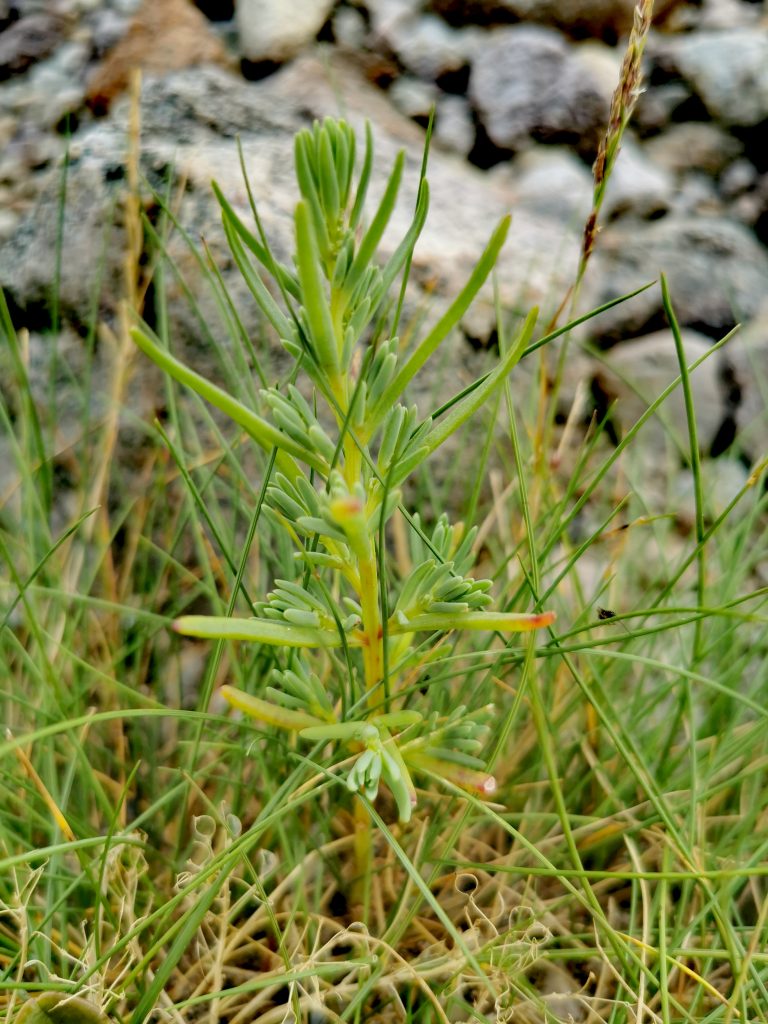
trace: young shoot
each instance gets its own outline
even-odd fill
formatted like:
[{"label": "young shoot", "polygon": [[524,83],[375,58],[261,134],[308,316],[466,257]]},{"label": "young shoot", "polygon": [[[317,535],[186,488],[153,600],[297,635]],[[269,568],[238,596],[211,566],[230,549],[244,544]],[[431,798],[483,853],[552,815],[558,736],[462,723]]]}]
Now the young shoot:
[{"label": "young shoot", "polygon": [[387,322],[393,290],[407,267],[427,214],[429,192],[426,180],[421,180],[413,222],[388,260],[376,258],[399,193],[405,155],[397,156],[374,216],[363,222],[374,148],[368,127],[360,168],[354,132],[345,121],[327,119],[295,137],[295,169],[300,197],[294,214],[295,250],[292,266],[277,262],[264,239],[255,237],[216,188],[228,242],[258,305],[296,365],[290,384],[261,391],[262,408],[256,412],[172,356],[145,327],[132,332],[138,346],[172,377],[193,389],[237,423],[267,453],[275,452],[275,469],[265,493],[266,515],[289,536],[297,555],[294,579],[277,579],[252,618],[184,616],[173,624],[185,636],[242,640],[275,646],[278,666],[266,680],[253,680],[254,694],[226,686],[221,691],[231,705],[263,723],[333,747],[335,763],[344,762],[344,785],[372,802],[382,782],[392,791],[400,821],[407,822],[417,801],[413,775],[420,770],[486,795],[496,788],[484,762],[489,708],[457,708],[446,718],[422,712],[406,680],[413,670],[415,645],[420,661],[428,661],[446,633],[463,630],[526,631],[548,626],[555,615],[541,610],[526,613],[494,611],[489,582],[472,576],[475,531],[441,516],[428,536],[415,513],[410,519],[421,553],[406,578],[398,578],[383,550],[389,521],[402,502],[402,485],[504,382],[530,340],[536,317],[531,314],[495,369],[438,416],[421,419],[404,395],[410,383],[432,358],[490,274],[506,237],[510,218],[500,222],[466,285],[438,322],[407,354]]}]

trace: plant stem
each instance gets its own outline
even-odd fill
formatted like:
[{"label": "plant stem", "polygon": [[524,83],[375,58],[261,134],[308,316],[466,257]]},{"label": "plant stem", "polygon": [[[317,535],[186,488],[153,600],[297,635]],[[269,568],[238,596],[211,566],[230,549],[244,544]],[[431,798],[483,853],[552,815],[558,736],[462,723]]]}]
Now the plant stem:
[{"label": "plant stem", "polygon": [[359,569],[360,575],[360,593],[363,623],[363,654],[366,690],[369,696],[369,708],[371,704],[371,692],[381,680],[383,663],[382,630],[379,609],[378,577],[375,553],[372,549],[370,556],[360,561]]}]

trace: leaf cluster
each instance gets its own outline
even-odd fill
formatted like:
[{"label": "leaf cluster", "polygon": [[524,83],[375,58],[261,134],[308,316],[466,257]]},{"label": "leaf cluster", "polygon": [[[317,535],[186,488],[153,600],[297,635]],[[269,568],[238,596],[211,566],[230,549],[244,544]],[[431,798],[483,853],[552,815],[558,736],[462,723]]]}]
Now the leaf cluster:
[{"label": "leaf cluster", "polygon": [[[277,261],[270,248],[255,207],[253,232],[216,186],[224,228],[234,258],[260,310],[296,363],[289,382],[260,391],[262,410],[254,411],[177,359],[144,327],[133,332],[137,345],[170,375],[193,389],[226,414],[275,459],[275,471],[266,487],[263,511],[295,543],[296,579],[278,579],[251,619],[186,616],[174,623],[177,631],[190,636],[250,640],[284,649],[262,695],[223,688],[229,702],[266,723],[339,744],[359,754],[346,777],[346,787],[373,800],[382,778],[395,796],[401,820],[407,820],[416,799],[410,767],[424,766],[458,782],[488,792],[477,722],[461,708],[445,723],[424,719],[401,690],[402,674],[412,658],[414,634],[427,631],[437,644],[441,634],[465,628],[508,631],[537,628],[551,621],[552,616],[489,612],[491,582],[472,577],[474,531],[441,516],[428,537],[417,515],[409,517],[413,535],[413,570],[399,580],[386,560],[386,528],[402,501],[401,485],[499,389],[529,343],[536,317],[532,313],[493,371],[450,401],[437,414],[422,418],[405,396],[408,386],[449,335],[490,274],[508,232],[509,217],[500,221],[467,283],[435,325],[406,353],[397,333],[411,256],[427,215],[430,188],[422,171],[411,225],[387,259],[380,260],[381,243],[398,198],[406,159],[401,151],[396,158],[372,217],[364,218],[374,159],[371,129],[367,126],[360,168],[354,131],[346,122],[328,119],[295,137],[295,169],[299,195],[294,214],[295,251],[291,266]],[[399,301],[394,305],[390,293],[400,277]],[[303,373],[310,387],[298,386]]]}]

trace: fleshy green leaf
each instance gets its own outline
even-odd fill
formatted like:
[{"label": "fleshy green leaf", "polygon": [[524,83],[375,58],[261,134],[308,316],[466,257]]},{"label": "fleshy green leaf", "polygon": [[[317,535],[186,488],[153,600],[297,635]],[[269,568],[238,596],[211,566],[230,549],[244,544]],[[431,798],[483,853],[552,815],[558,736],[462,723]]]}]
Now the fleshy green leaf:
[{"label": "fleshy green leaf", "polygon": [[222,209],[222,218],[225,224],[229,224],[246,246],[267,271],[275,275],[278,279],[280,284],[293,298],[298,299],[300,295],[298,283],[293,275],[286,266],[276,261],[269,252],[245,225],[232,206],[224,196],[215,180],[211,185],[215,195]]},{"label": "fleshy green leaf", "polygon": [[[340,647],[342,642],[337,632],[295,625],[284,621],[264,619],[189,615],[181,617],[173,622],[173,629],[182,635],[210,639],[239,640],[291,647]],[[350,646],[359,645],[360,641],[353,634],[345,638]]]},{"label": "fleshy green leaf", "polygon": [[319,255],[306,203],[300,202],[296,207],[295,220],[297,251],[296,256],[304,306],[311,332],[311,338],[318,364],[327,372],[337,375],[339,367],[339,353],[328,303],[318,262]]},{"label": "fleshy green leaf", "polygon": [[391,482],[394,487],[402,482],[425,458],[439,447],[476,411],[482,406],[503,383],[505,378],[522,356],[533,331],[538,311],[534,309],[529,314],[517,338],[494,371],[487,376],[480,385],[468,394],[440,418],[431,429],[421,443],[422,447],[411,455],[405,457],[392,474]]},{"label": "fleshy green leaf", "polygon": [[277,460],[278,467],[292,480],[302,473],[294,459],[300,459],[323,474],[327,468],[323,460],[310,449],[304,449],[294,441],[244,405],[227,392],[181,362],[154,341],[139,328],[133,328],[131,334],[138,347],[162,369],[180,383],[189,387],[241,426],[267,453],[276,447],[278,451]]},{"label": "fleshy green leaf", "polygon": [[394,617],[389,621],[388,630],[390,634],[401,634],[420,631],[440,631],[457,630],[515,632],[524,632],[546,627],[555,621],[555,612],[527,613],[491,612],[466,612],[455,614],[436,612],[420,614],[403,622]]},{"label": "fleshy green leaf", "polygon": [[345,289],[348,295],[352,294],[360,279],[372,263],[376,250],[393,211],[400,185],[404,163],[404,152],[400,151],[397,156],[384,193],[374,218],[364,236],[345,281]]},{"label": "fleshy green leaf", "polygon": [[507,236],[511,220],[510,216],[505,216],[498,225],[465,286],[446,312],[422,341],[385,391],[376,407],[374,415],[379,418],[393,406],[408,384],[461,319],[487,278],[496,262]]},{"label": "fleshy green leaf", "polygon": [[225,685],[219,691],[224,698],[235,708],[264,723],[286,729],[299,731],[312,726],[322,725],[323,721],[310,715],[305,712],[282,707],[258,698],[232,687]]}]

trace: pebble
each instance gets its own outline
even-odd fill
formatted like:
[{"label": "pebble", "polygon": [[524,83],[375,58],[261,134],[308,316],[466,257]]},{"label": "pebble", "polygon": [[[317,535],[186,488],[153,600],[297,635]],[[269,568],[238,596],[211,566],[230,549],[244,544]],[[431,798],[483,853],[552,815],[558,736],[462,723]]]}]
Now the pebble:
[{"label": "pebble", "polygon": [[427,123],[431,110],[437,99],[438,89],[428,81],[410,76],[401,76],[394,81],[389,89],[388,94],[396,108],[407,117]]},{"label": "pebble", "polygon": [[719,182],[719,189],[722,196],[727,199],[733,199],[754,188],[758,181],[758,171],[752,162],[745,158],[741,158],[730,164],[721,175]]},{"label": "pebble", "polygon": [[538,141],[585,143],[594,145],[607,120],[608,108],[607,100],[597,81],[571,52],[563,36],[553,30],[531,25],[521,25],[492,31],[471,69],[470,96],[491,141],[504,150],[518,150],[534,139]]},{"label": "pebble", "polygon": [[476,138],[476,130],[468,101],[463,96],[442,94],[437,100],[436,117],[434,137],[436,144],[446,149],[452,150],[466,157],[472,149]]},{"label": "pebble", "polygon": [[335,12],[333,18],[333,31],[336,42],[340,45],[352,51],[358,51],[364,47],[368,32],[365,19],[361,11],[351,7],[340,7]]},{"label": "pebble", "polygon": [[404,67],[417,76],[430,82],[438,81],[444,75],[455,73],[468,64],[471,55],[475,49],[476,36],[468,31],[456,31],[435,15],[426,15],[412,19],[399,19],[394,21],[386,33],[382,33]]},{"label": "pebble", "polygon": [[306,45],[312,41],[328,18],[334,5],[332,0],[291,0],[290,4],[282,0],[238,0],[236,16],[242,56],[252,62],[267,61],[282,61],[292,58]]},{"label": "pebble", "polygon": [[671,174],[666,169],[655,164],[641,147],[629,137],[625,135],[620,152],[606,190],[603,208],[603,214],[607,219],[629,214],[645,219],[662,214],[669,209],[674,190],[674,182]]},{"label": "pebble", "polygon": [[688,82],[705,105],[711,116],[724,125],[740,127],[754,126],[768,118],[768,32],[744,28],[692,33],[675,37],[668,42],[668,60]]},{"label": "pebble", "polygon": [[29,67],[49,55],[61,41],[64,31],[64,25],[62,19],[55,15],[47,14],[41,12],[24,17],[13,23],[0,34],[0,81],[23,72]]},{"label": "pebble", "polygon": [[[653,402],[679,375],[679,364],[671,332],[668,328],[617,345],[600,357],[593,374],[606,407],[613,402],[611,419],[622,435],[639,420]],[[690,375],[700,445],[703,452],[708,451],[729,411],[719,377],[717,359],[715,354],[704,361]],[[641,429],[641,444],[654,452],[663,452],[668,445],[684,454],[688,447],[688,431],[686,410],[682,391],[679,385]],[[682,330],[682,337],[686,361],[689,366],[710,351],[712,340],[694,330]]]},{"label": "pebble", "polygon": [[763,457],[768,451],[768,348],[768,300],[761,305],[756,314],[743,325],[722,349],[721,365],[724,379],[731,383],[732,390],[731,399],[738,430],[741,450],[753,460]]},{"label": "pebble", "polygon": [[738,156],[742,148],[741,143],[715,124],[703,122],[688,122],[671,125],[662,133],[644,142],[644,150],[651,161],[670,172],[680,175],[694,168],[713,176],[719,175],[725,166]]},{"label": "pebble", "polygon": [[583,224],[589,214],[593,200],[593,178],[585,164],[566,147],[537,145],[519,155],[509,167],[509,173],[516,195],[516,203],[549,217],[579,226]]},{"label": "pebble", "polygon": [[[704,458],[701,462],[701,476],[705,522],[710,523],[723,513],[729,505],[746,486],[750,471],[737,458],[722,456],[718,458]],[[688,530],[694,530],[696,519],[696,486],[694,474],[690,468],[682,467],[673,475],[669,489],[667,509],[675,514],[678,523]],[[750,503],[743,499],[729,515],[729,520],[737,522],[749,514]]]},{"label": "pebble", "polygon": [[693,170],[684,174],[678,184],[673,199],[673,209],[676,215],[681,217],[710,216],[722,216],[725,212],[722,201],[714,181],[708,174],[697,170]]},{"label": "pebble", "polygon": [[677,111],[690,102],[692,95],[690,87],[681,80],[664,83],[647,88],[642,92],[638,100],[633,119],[634,126],[645,134],[654,134],[666,129],[675,127],[672,123]]}]

